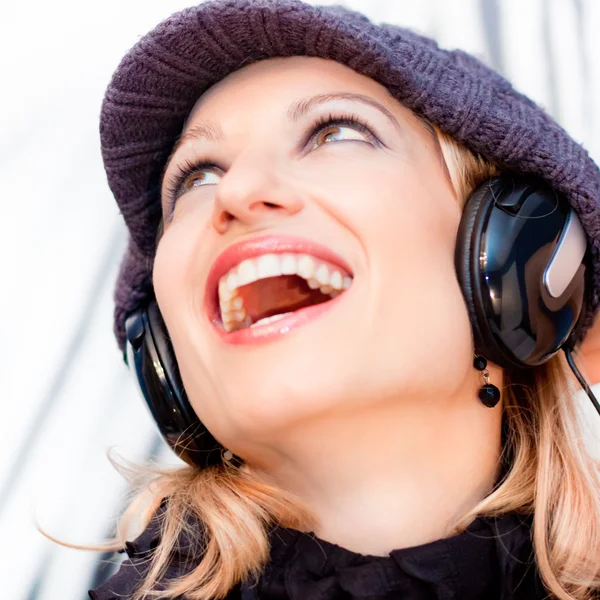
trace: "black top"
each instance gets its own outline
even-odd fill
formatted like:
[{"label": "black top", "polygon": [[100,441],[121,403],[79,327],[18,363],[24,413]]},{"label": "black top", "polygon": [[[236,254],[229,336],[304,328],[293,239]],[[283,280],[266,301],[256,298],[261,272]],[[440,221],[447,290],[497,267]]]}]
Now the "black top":
[{"label": "black top", "polygon": [[[232,589],[226,600],[540,600],[548,595],[540,580],[534,561],[531,540],[532,517],[509,513],[496,518],[479,517],[463,532],[454,536],[411,548],[396,550],[384,557],[359,554],[319,539],[313,534],[277,527],[270,532],[271,558],[258,582],[246,582]],[[118,572],[103,585],[89,593],[92,600],[128,600],[147,571],[148,554],[160,541],[158,525],[155,518],[140,537],[126,545],[127,557]],[[182,537],[163,580],[182,575],[198,564],[199,554],[197,546]]]}]

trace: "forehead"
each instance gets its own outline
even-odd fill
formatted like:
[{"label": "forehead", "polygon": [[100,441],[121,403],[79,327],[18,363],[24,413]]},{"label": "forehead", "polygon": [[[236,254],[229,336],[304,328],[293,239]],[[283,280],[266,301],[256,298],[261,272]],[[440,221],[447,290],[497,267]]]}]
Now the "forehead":
[{"label": "forehead", "polygon": [[259,101],[273,109],[278,106],[283,109],[288,107],[284,103],[303,95],[331,92],[355,92],[369,95],[388,104],[396,102],[386,88],[377,82],[336,61],[314,57],[295,56],[263,60],[247,65],[225,77],[206,91],[197,101],[189,115],[184,129],[198,117],[221,113],[231,115],[232,111],[254,109],[260,109]]}]

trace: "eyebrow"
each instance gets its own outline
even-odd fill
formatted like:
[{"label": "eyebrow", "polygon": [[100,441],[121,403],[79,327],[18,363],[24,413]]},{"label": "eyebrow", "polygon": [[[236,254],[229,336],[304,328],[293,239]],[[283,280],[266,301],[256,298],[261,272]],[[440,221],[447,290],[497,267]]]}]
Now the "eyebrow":
[{"label": "eyebrow", "polygon": [[337,93],[319,94],[311,97],[295,101],[289,108],[287,112],[288,119],[292,122],[296,122],[312,109],[318,105],[337,100],[345,100],[368,105],[382,113],[391,123],[396,129],[401,130],[399,123],[390,111],[384,106],[372,98],[368,96],[361,94],[346,92]]},{"label": "eyebrow", "polygon": [[[325,93],[295,101],[288,109],[287,114],[289,122],[296,122],[318,105],[338,100],[344,100],[364,104],[376,109],[386,117],[397,130],[401,133],[401,127],[392,113],[383,105],[369,96],[361,94],[345,92]],[[179,137],[165,164],[164,174],[166,167],[177,152],[186,142],[202,139],[213,142],[221,141],[224,137],[223,130],[217,121],[205,120],[193,126]]]}]

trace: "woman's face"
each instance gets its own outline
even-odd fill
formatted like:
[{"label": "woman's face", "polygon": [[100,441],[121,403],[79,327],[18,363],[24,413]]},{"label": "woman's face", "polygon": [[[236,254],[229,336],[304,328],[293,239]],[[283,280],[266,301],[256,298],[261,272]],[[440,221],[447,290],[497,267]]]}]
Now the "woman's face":
[{"label": "woman's face", "polygon": [[[377,83],[336,62],[307,56],[260,61],[235,72],[204,93],[189,117],[184,133],[165,170],[162,194],[165,231],[158,247],[154,269],[155,294],[172,340],[185,387],[195,411],[219,441],[242,456],[309,420],[374,410],[386,403],[404,403],[423,410],[443,410],[444,402],[455,401],[472,367],[471,329],[454,268],[455,240],[461,213],[432,132]],[[305,279],[324,265],[331,284],[347,288],[329,304],[294,312],[294,307],[332,297],[328,292],[312,292]],[[221,282],[223,313],[218,307],[218,281],[247,256],[248,245],[216,264],[218,257],[231,246],[266,238],[267,242],[236,277]],[[285,246],[292,260],[265,258],[256,275],[251,272],[261,254],[274,253],[287,236],[303,239],[307,246]],[[306,274],[259,281],[237,288],[248,277],[264,275],[287,266]],[[255,328],[247,326],[263,316],[288,311],[293,317]],[[335,253],[329,257],[310,247],[311,242]],[[232,332],[223,331],[219,321],[225,317]]]}]

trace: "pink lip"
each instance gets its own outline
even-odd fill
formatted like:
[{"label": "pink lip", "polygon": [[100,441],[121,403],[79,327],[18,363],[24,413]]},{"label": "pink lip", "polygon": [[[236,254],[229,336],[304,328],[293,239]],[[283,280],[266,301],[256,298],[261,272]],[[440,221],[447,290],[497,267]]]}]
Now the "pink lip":
[{"label": "pink lip", "polygon": [[285,333],[290,329],[308,321],[334,306],[340,298],[344,296],[346,292],[327,302],[317,305],[303,308],[284,318],[271,324],[254,328],[248,328],[228,333],[216,325],[219,319],[218,294],[218,283],[220,278],[232,268],[243,260],[268,253],[284,253],[288,252],[309,254],[328,262],[339,266],[348,273],[352,274],[352,271],[344,259],[327,247],[305,238],[293,236],[270,235],[255,238],[232,245],[219,255],[210,269],[207,279],[205,291],[205,306],[208,318],[222,338],[227,342],[237,344],[263,340]]}]

